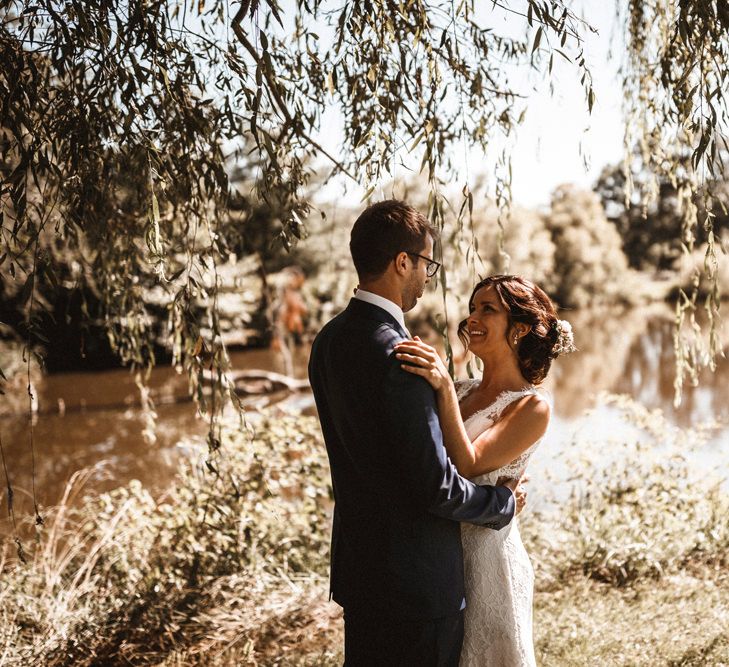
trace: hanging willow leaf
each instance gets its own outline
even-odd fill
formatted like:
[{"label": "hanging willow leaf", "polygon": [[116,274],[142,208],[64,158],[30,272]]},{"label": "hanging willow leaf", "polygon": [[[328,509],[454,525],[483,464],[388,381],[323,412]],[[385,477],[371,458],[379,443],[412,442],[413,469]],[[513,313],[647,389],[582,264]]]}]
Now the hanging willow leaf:
[{"label": "hanging willow leaf", "polygon": [[27,303],[31,296],[32,295],[35,282],[35,273],[31,272],[27,277],[20,294],[19,301],[20,305]]},{"label": "hanging willow leaf", "polygon": [[[644,190],[644,210],[652,206],[662,183],[670,183],[677,193],[681,215],[681,235],[673,241],[692,254],[700,224],[711,235],[714,218],[708,214],[702,222],[698,213],[699,204],[707,211],[711,211],[710,187],[705,178],[723,176],[729,155],[717,152],[717,142],[727,134],[728,103],[726,94],[714,93],[717,89],[724,90],[729,63],[729,39],[723,25],[727,10],[724,3],[707,3],[700,0],[683,0],[678,3],[647,3],[630,0],[627,6],[628,61],[623,84],[628,113],[625,151],[630,159],[626,160],[627,202],[633,181],[630,166],[649,175],[650,183]],[[677,305],[675,349],[677,358],[676,401],[680,401],[684,376],[696,382],[699,368],[705,364],[712,368],[719,350],[716,332],[719,308],[718,274],[712,270],[715,259],[714,243],[707,243],[708,262],[704,266],[711,284],[705,306],[710,326],[708,351],[701,349],[700,337],[695,335],[696,326],[695,313],[701,276],[694,275],[692,295],[680,295]]]},{"label": "hanging willow leaf", "polygon": [[543,33],[543,28],[540,26],[537,31],[535,37],[532,48],[531,52],[533,56],[534,53],[539,47]]}]

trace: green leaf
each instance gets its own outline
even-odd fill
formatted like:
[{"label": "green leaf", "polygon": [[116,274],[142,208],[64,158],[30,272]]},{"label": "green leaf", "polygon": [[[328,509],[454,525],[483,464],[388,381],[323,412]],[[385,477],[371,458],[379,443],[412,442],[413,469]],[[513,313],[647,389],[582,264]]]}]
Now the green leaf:
[{"label": "green leaf", "polygon": [[370,197],[374,192],[376,188],[376,186],[371,186],[365,193],[359,202],[363,202],[369,199]]},{"label": "green leaf", "polygon": [[49,263],[45,265],[45,275],[47,275],[49,280],[51,284],[55,289],[59,289],[59,281],[53,265]]},{"label": "green leaf", "polygon": [[415,139],[414,141],[409,148],[409,152],[412,152],[418,145],[424,137],[425,136],[425,132],[421,132]]},{"label": "green leaf", "polygon": [[172,95],[172,91],[171,91],[169,79],[167,70],[163,67],[160,67],[160,70],[163,76],[163,79],[165,87],[168,93],[168,94]]},{"label": "green leaf", "polygon": [[32,294],[34,286],[35,279],[35,275],[32,271],[28,276],[24,285],[21,292],[19,302],[21,305],[26,303],[30,298]]},{"label": "green leaf", "polygon": [[153,191],[151,196],[152,204],[152,211],[153,219],[154,223],[158,225],[160,220],[160,216],[158,200],[154,192]]},{"label": "green leaf", "polygon": [[531,53],[533,55],[534,53],[538,48],[540,44],[543,32],[543,30],[542,26],[540,26],[537,31],[533,45]]}]

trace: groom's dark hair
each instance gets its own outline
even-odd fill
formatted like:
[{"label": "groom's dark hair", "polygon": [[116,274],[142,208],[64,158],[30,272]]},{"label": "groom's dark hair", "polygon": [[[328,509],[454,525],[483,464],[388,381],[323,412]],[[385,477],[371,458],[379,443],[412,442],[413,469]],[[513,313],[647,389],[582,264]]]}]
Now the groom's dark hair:
[{"label": "groom's dark hair", "polygon": [[350,251],[360,280],[376,278],[383,274],[392,260],[401,252],[419,253],[425,248],[427,234],[435,241],[438,237],[438,231],[423,214],[405,203],[397,200],[386,200],[371,205],[363,211],[355,222],[351,232],[350,243]]}]

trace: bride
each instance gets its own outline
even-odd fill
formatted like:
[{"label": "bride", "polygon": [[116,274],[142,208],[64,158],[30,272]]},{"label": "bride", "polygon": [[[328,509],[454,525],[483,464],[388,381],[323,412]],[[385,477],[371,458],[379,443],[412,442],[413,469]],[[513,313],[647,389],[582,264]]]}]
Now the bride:
[{"label": "bride", "polygon": [[[494,484],[499,477],[520,478],[546,430],[550,418],[551,404],[535,387],[545,379],[553,358],[574,349],[570,324],[557,318],[554,306],[547,295],[535,284],[518,276],[499,275],[486,278],[475,286],[469,302],[469,316],[459,324],[458,335],[466,347],[483,362],[483,378],[453,383],[440,357],[434,349],[417,338],[399,344],[395,350],[405,369],[426,379],[436,391],[440,422],[448,454],[461,474],[480,484]],[[469,667],[527,667],[536,665],[532,637],[533,568],[521,540],[516,517],[506,528],[498,532],[467,524],[462,525],[466,595],[464,642],[459,665]]]}]

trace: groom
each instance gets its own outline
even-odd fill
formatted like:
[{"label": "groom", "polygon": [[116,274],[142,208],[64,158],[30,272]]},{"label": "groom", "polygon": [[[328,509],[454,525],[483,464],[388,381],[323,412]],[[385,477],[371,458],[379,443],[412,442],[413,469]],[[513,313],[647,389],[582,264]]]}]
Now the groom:
[{"label": "groom", "polygon": [[359,216],[351,232],[350,248],[360,285],[348,307],[325,326],[313,342],[309,368],[310,379],[329,456],[335,501],[331,558],[331,595],[344,609],[346,667],[458,665],[463,635],[464,584],[459,522],[463,521],[495,529],[508,525],[515,511],[514,481],[507,486],[478,487],[460,476],[447,457],[439,424],[434,393],[426,381],[401,369],[392,348],[409,336],[402,313],[411,310],[440,265],[432,259],[436,231],[422,214],[402,202],[391,200],[371,205]]}]

